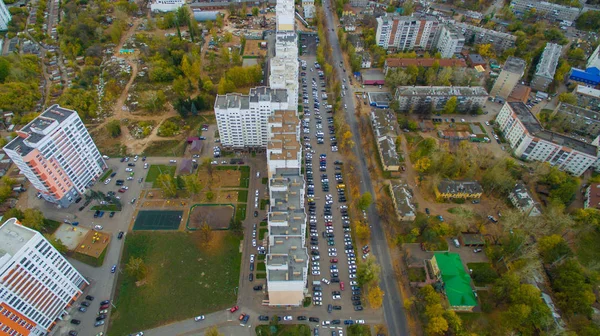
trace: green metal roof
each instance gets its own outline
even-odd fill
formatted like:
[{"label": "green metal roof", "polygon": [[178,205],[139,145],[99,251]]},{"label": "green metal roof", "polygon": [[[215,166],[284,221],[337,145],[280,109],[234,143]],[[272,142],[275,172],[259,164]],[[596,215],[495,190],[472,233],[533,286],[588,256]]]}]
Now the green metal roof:
[{"label": "green metal roof", "polygon": [[456,253],[442,252],[440,253],[435,253],[435,259],[440,270],[442,279],[445,285],[445,291],[451,306],[477,306],[477,300],[473,292],[470,275],[465,271],[459,255]]}]

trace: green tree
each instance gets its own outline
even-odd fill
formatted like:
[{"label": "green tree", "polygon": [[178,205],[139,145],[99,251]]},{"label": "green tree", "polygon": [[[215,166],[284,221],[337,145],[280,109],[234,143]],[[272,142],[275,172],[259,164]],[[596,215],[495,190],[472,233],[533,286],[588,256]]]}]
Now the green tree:
[{"label": "green tree", "polygon": [[257,7],[253,7],[252,10],[252,15],[254,16],[258,16],[259,12],[259,8]]},{"label": "green tree", "polygon": [[562,313],[568,317],[577,314],[581,314],[590,318],[592,311],[591,305],[595,302],[595,296],[592,289],[591,279],[586,275],[584,270],[578,262],[574,259],[568,259],[563,263],[558,265],[550,272],[552,285],[555,295],[556,302]]},{"label": "green tree", "polygon": [[105,127],[109,135],[114,138],[119,137],[121,134],[121,128],[120,121],[118,120],[112,120],[114,121],[110,121]]},{"label": "green tree", "polygon": [[223,95],[227,93],[234,92],[236,88],[236,86],[233,81],[229,80],[224,77],[222,77],[217,86],[217,90],[218,94]]},{"label": "green tree", "polygon": [[0,57],[0,83],[4,83],[8,76],[9,76],[11,68],[11,64],[10,63],[6,58],[2,57],[1,59]]},{"label": "green tree", "polygon": [[12,208],[8,210],[8,211],[4,213],[3,218],[6,219],[12,218],[16,218],[20,221],[22,221],[24,214],[20,209],[16,208]]},{"label": "green tree", "polygon": [[452,96],[445,104],[443,112],[446,114],[452,114],[456,112],[457,105],[457,103],[458,105],[456,96]]},{"label": "green tree", "polygon": [[365,212],[372,203],[372,197],[371,193],[367,192],[363,193],[365,194],[362,194],[358,201],[358,207]]},{"label": "green tree", "polygon": [[147,268],[142,258],[138,257],[130,256],[128,263],[126,265],[126,271],[130,277],[132,277],[136,279],[136,281],[140,281],[144,279],[147,273]]},{"label": "green tree", "polygon": [[357,281],[360,286],[365,286],[371,284],[377,284],[379,281],[379,275],[381,270],[379,265],[375,261],[374,257],[368,257],[365,262],[358,265],[357,276]]},{"label": "green tree", "polygon": [[159,127],[159,128],[157,132],[158,135],[164,137],[170,137],[175,135],[180,131],[180,127],[174,122],[170,120],[165,120]]},{"label": "green tree", "polygon": [[163,90],[152,90],[150,91],[145,91],[142,95],[142,107],[147,110],[152,112],[156,112],[164,109],[167,100]]},{"label": "green tree", "polygon": [[37,231],[41,231],[44,225],[44,218],[43,214],[40,210],[28,208],[23,213],[23,218],[21,222],[24,226],[28,227]]},{"label": "green tree", "polygon": [[564,93],[559,94],[559,101],[562,102],[573,105],[576,104],[576,98],[574,94],[572,93],[566,92],[562,92]]},{"label": "green tree", "polygon": [[201,190],[202,186],[196,175],[191,174],[193,175],[186,175],[182,177],[183,179],[186,190],[191,194],[194,195],[198,194]]},{"label": "green tree", "polygon": [[214,85],[210,78],[206,78],[203,82],[203,88],[205,91],[209,93],[213,93],[214,89]]},{"label": "green tree", "polygon": [[156,183],[159,187],[163,193],[164,197],[168,198],[172,198],[176,196],[177,192],[177,189],[175,181],[173,177],[169,174],[161,174],[156,178]]},{"label": "green tree", "polygon": [[565,240],[559,235],[554,234],[549,236],[543,237],[538,241],[538,249],[545,263],[551,263],[555,262],[572,255],[572,251]]}]

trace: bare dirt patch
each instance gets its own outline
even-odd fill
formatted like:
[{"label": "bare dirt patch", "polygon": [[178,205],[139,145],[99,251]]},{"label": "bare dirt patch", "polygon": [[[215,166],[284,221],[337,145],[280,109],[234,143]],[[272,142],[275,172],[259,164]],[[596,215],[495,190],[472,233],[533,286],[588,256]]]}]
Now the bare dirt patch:
[{"label": "bare dirt patch", "polygon": [[266,40],[247,40],[244,49],[244,56],[266,56],[266,53],[267,49],[260,48],[260,44],[263,42],[266,42]]},{"label": "bare dirt patch", "polygon": [[199,174],[199,179],[202,184],[206,186],[211,185],[222,187],[239,187],[240,184],[241,172],[236,170],[214,170],[212,173],[212,180],[206,170],[200,169]]},{"label": "bare dirt patch", "polygon": [[75,252],[90,256],[96,258],[98,258],[106,248],[110,241],[110,235],[97,231],[89,230],[86,235],[82,242],[79,244],[75,250]]},{"label": "bare dirt patch", "polygon": [[213,205],[215,206],[207,205],[195,205],[191,210],[188,225],[188,229],[198,229],[205,221],[214,230],[220,230],[228,228],[234,212],[234,207],[226,205]]}]

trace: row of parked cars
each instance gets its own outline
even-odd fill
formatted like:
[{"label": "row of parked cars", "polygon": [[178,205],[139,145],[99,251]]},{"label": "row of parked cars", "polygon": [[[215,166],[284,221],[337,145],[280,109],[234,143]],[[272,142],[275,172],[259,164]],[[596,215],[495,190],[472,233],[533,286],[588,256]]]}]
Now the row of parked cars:
[{"label": "row of parked cars", "polygon": [[[108,310],[110,305],[110,300],[105,300],[100,303],[99,309],[97,313],[96,321],[94,324],[95,328],[101,326],[105,324],[105,320],[107,317]],[[93,296],[87,295],[82,303],[78,309],[78,311],[84,313],[88,311],[94,298]],[[70,324],[77,325],[81,324],[81,320],[77,319],[70,319]],[[74,330],[69,331],[69,336],[77,336],[78,332]]]}]

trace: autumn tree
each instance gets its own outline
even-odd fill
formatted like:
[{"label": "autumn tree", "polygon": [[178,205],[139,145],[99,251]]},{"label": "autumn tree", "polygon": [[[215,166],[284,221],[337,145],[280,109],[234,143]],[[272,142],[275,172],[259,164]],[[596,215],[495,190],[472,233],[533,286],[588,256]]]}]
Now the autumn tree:
[{"label": "autumn tree", "polygon": [[212,229],[209,224],[205,221],[204,220],[201,226],[200,225],[199,232],[200,240],[203,245],[209,245],[212,237]]},{"label": "autumn tree", "polygon": [[202,187],[202,186],[196,175],[193,174],[189,175],[182,176],[186,190],[192,194],[192,195],[196,195],[201,191]]},{"label": "autumn tree", "polygon": [[444,107],[443,113],[448,114],[452,114],[456,112],[456,109],[458,104],[457,97],[455,96],[451,96],[453,97],[449,98]]},{"label": "autumn tree", "polygon": [[105,126],[106,130],[111,137],[115,138],[120,136],[121,134],[121,129],[120,120],[112,120]]},{"label": "autumn tree", "polygon": [[427,172],[431,166],[431,159],[427,157],[423,157],[419,159],[413,164],[413,166],[419,173],[423,174],[427,173]]},{"label": "autumn tree", "polygon": [[372,256],[369,256],[364,263],[359,264],[357,272],[357,281],[361,287],[373,283],[379,283],[379,275],[381,270],[380,267]]},{"label": "autumn tree", "polygon": [[148,270],[142,258],[131,256],[130,257],[128,262],[126,265],[126,271],[128,275],[134,278],[138,281],[143,280],[146,275]]},{"label": "autumn tree", "polygon": [[36,209],[28,208],[23,213],[23,218],[21,222],[24,226],[28,227],[37,231],[41,231],[44,225],[44,218],[43,214],[40,210]]},{"label": "autumn tree", "polygon": [[358,201],[358,206],[360,210],[366,211],[372,203],[372,196],[370,192],[366,192],[362,194]]},{"label": "autumn tree", "polygon": [[574,94],[572,93],[566,92],[560,93],[558,98],[560,102],[562,102],[573,105],[574,104],[576,104],[576,98]]},{"label": "autumn tree", "polygon": [[177,189],[175,181],[172,175],[168,174],[159,174],[156,180],[156,183],[162,191],[165,198],[172,198],[176,196],[177,192]]},{"label": "autumn tree", "polygon": [[355,229],[356,237],[361,240],[365,240],[369,239],[370,235],[370,231],[369,226],[365,223],[356,220],[355,225]]},{"label": "autumn tree", "polygon": [[207,330],[204,335],[207,336],[224,336],[224,334],[219,332],[218,328],[217,326],[213,326]]},{"label": "autumn tree", "polygon": [[380,285],[375,285],[371,287],[370,287],[368,291],[367,299],[368,299],[370,307],[373,309],[377,309],[381,307],[382,305],[384,293],[379,286]]},{"label": "autumn tree", "polygon": [[142,93],[141,100],[141,104],[143,108],[151,112],[156,112],[164,109],[164,107],[167,101],[164,91],[160,90],[149,90],[151,91],[146,91]]}]

